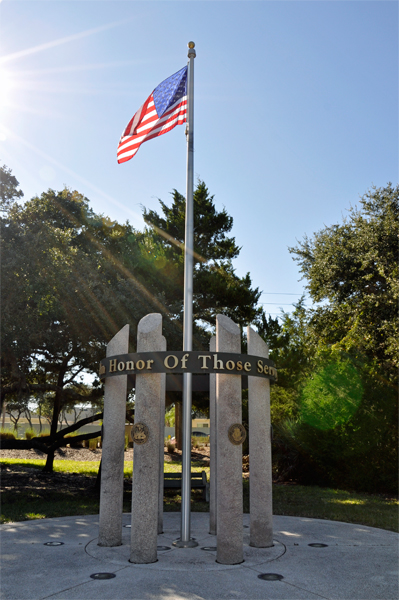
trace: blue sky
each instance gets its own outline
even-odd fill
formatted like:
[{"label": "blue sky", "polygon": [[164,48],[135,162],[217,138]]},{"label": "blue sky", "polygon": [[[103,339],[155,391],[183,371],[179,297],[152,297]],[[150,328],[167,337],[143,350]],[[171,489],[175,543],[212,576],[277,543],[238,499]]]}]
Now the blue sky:
[{"label": "blue sky", "polygon": [[122,130],[153,89],[163,80],[187,64],[187,41],[196,42],[195,77],[195,175],[206,183],[219,209],[224,206],[234,220],[233,233],[242,250],[235,264],[239,276],[250,271],[254,285],[264,292],[261,299],[268,313],[277,314],[282,306],[286,311],[305,289],[288,247],[326,225],[341,222],[348,208],[373,185],[398,184],[398,4],[393,1],[180,1],[131,1],[1,0],[0,5],[0,161],[12,169],[28,199],[50,187],[59,191],[65,184],[89,197],[93,209],[121,222],[128,220],[142,230],[141,206],[157,209],[159,197],[168,203],[173,187],[185,194],[186,149],[184,127],[177,127],[170,133],[143,145],[133,160],[118,166],[115,153]]}]

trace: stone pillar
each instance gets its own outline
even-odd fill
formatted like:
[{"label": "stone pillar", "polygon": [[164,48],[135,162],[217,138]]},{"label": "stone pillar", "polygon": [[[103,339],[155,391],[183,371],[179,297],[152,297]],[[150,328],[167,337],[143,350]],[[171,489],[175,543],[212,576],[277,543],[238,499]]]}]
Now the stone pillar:
[{"label": "stone pillar", "polygon": [[[127,376],[121,375],[106,378],[104,386],[104,406],[103,427],[101,479],[99,522],[99,538],[98,545],[109,547],[122,545],[123,482],[125,430],[127,386]],[[125,354],[129,352],[129,325],[125,325],[112,339],[107,345],[106,356]]]},{"label": "stone pillar", "polygon": [[[229,431],[239,432],[242,421],[242,399],[241,376],[228,374],[226,370],[226,365],[216,362],[221,372],[216,375],[217,444],[217,562],[223,564],[238,564],[243,562],[243,500],[242,477],[242,444],[235,445],[229,438]],[[240,353],[241,349],[240,329],[231,319],[223,315],[218,315],[216,319],[216,352],[223,352]],[[234,425],[239,426],[230,429]]]},{"label": "stone pillar", "polygon": [[[166,374],[162,374],[161,408],[160,413],[160,443],[159,448],[160,452],[159,485],[158,518],[158,534],[163,534],[163,511],[164,489],[164,448],[165,426],[165,407],[166,385]],[[167,347],[165,336],[164,338],[162,335],[163,345],[162,351],[166,351]]]},{"label": "stone pillar", "polygon": [[[159,459],[161,404],[163,387],[162,380],[162,374],[136,374],[135,423],[133,430],[134,447],[131,529],[131,545],[130,562],[141,564],[157,562],[158,507],[159,499]],[[153,313],[142,318],[138,325],[137,338],[137,352],[162,351],[164,347],[164,342],[162,334],[162,318],[160,314]]]},{"label": "stone pillar", "polygon": [[[250,477],[250,546],[261,548],[273,546],[272,503],[272,475],[270,421],[270,380],[256,377],[248,377],[249,441]],[[268,358],[269,354],[268,346],[252,328],[247,327],[248,354]]]},{"label": "stone pillar", "polygon": [[[216,535],[217,531],[216,496],[217,466],[217,433],[216,410],[216,375],[210,373],[209,378],[209,406],[210,428],[210,488],[209,511],[210,520],[209,529],[209,533],[212,535]],[[216,352],[216,338],[214,335],[210,340],[210,353]]]}]

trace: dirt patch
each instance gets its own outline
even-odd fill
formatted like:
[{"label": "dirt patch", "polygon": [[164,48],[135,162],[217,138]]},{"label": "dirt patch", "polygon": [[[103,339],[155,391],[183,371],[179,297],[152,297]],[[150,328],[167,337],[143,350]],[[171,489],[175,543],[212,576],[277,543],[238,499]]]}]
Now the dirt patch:
[{"label": "dirt patch", "polygon": [[[59,448],[55,453],[55,460],[97,461],[101,461],[102,449],[97,449],[91,450],[87,448]],[[33,449],[28,450],[0,450],[0,461],[5,458],[34,460],[41,459],[45,460],[47,455],[39,450]]]},{"label": "dirt patch", "polygon": [[[102,448],[92,450],[87,448],[68,448],[59,448],[55,453],[55,460],[91,461],[100,461],[102,456]],[[0,450],[0,463],[2,459],[20,459],[35,460],[40,459],[45,460],[47,455],[40,451],[35,449],[25,450]],[[209,464],[210,456],[210,447],[202,447],[192,450],[192,461],[202,461]],[[175,449],[174,453],[168,453],[165,448],[165,462],[182,461],[182,451]],[[133,460],[133,449],[129,449],[124,452],[124,461]]]}]

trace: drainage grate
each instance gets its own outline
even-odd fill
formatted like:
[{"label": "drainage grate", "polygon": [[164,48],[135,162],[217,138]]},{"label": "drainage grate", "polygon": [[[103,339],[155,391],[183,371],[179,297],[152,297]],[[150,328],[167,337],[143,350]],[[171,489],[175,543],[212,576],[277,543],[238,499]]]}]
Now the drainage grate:
[{"label": "drainage grate", "polygon": [[93,579],[100,580],[111,579],[116,577],[117,576],[113,573],[102,572],[98,573],[95,573],[89,576]]},{"label": "drainage grate", "polygon": [[211,546],[205,546],[207,547],[202,547],[199,549],[206,551],[216,551],[217,549],[217,547]]},{"label": "drainage grate", "polygon": [[128,525],[124,525],[125,528],[131,528],[131,524],[126,524]]},{"label": "drainage grate", "polygon": [[263,580],[270,581],[279,581],[283,579],[284,578],[282,575],[274,573],[263,573],[258,575],[258,578]]},{"label": "drainage grate", "polygon": [[52,541],[44,543],[45,546],[59,546],[64,545],[64,543],[59,541]]},{"label": "drainage grate", "polygon": [[317,548],[321,548],[328,547],[328,545],[327,544],[319,543],[311,543],[309,544],[308,545],[308,546]]},{"label": "drainage grate", "polygon": [[247,525],[243,525],[244,528],[249,528],[249,526]]}]

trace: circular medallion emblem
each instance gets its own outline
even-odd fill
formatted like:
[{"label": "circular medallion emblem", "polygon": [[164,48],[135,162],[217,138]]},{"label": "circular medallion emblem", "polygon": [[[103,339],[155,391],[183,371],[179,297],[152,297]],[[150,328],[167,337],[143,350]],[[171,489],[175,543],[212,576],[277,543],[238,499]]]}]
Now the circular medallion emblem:
[{"label": "circular medallion emblem", "polygon": [[143,423],[137,423],[133,425],[132,434],[132,438],[134,443],[137,444],[143,444],[147,442],[148,440],[149,434],[149,430],[147,426]]},{"label": "circular medallion emblem", "polygon": [[243,425],[241,424],[234,424],[229,427],[228,433],[228,437],[231,443],[235,445],[239,445],[243,443],[245,441],[246,437],[246,431]]}]

